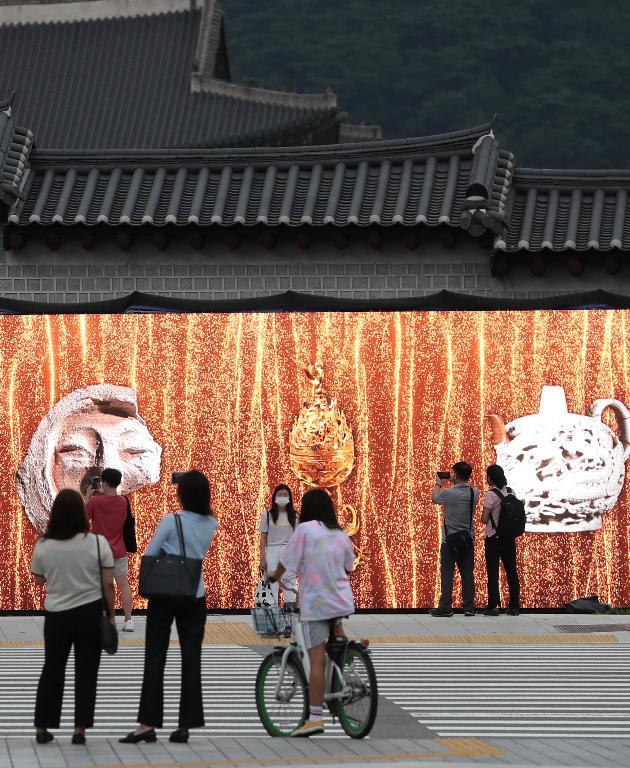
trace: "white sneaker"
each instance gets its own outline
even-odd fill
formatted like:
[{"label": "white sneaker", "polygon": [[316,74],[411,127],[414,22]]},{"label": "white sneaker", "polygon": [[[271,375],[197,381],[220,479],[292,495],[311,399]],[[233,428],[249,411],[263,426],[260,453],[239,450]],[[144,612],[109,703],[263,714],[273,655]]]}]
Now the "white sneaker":
[{"label": "white sneaker", "polygon": [[133,620],[127,620],[129,621],[124,621],[121,628],[121,631],[126,632],[132,632],[134,631],[134,627]]}]

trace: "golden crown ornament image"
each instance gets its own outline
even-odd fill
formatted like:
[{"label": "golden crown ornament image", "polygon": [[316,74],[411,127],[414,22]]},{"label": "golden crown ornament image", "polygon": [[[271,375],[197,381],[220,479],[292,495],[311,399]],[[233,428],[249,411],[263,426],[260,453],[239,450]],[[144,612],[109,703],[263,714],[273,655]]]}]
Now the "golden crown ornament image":
[{"label": "golden crown ornament image", "polygon": [[[360,522],[356,511],[352,505],[342,503],[340,485],[351,475],[354,465],[354,442],[351,428],[344,413],[338,406],[335,397],[329,400],[323,388],[324,368],[321,361],[316,361],[303,370],[312,387],[311,397],[306,400],[289,433],[289,448],[290,468],[297,477],[309,486],[327,489],[336,489],[337,510],[340,523],[349,536],[353,536],[360,530]],[[361,551],[357,551],[357,565],[362,559]]]}]

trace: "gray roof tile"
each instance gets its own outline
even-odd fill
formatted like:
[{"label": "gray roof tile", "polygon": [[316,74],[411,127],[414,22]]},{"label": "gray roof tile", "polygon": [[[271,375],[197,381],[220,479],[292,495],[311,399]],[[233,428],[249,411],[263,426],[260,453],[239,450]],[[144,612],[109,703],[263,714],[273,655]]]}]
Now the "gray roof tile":
[{"label": "gray roof tile", "polygon": [[[334,94],[286,94],[248,88],[208,76],[206,59],[199,60],[198,41],[205,43],[204,54],[220,45],[216,33],[200,37],[202,11],[193,9],[138,17],[99,19],[54,23],[0,25],[0,94],[16,87],[15,107],[22,121],[35,133],[38,148],[69,148],[73,149],[207,147],[308,142],[311,132],[331,130],[335,136],[341,115]],[[216,9],[208,20],[216,25],[221,21]],[[198,90],[191,90],[194,78]]]},{"label": "gray roof tile", "polygon": [[464,226],[479,235],[503,220],[506,194],[513,162],[509,153],[499,152],[486,124],[475,129],[409,140],[312,147],[269,149],[123,153],[34,152],[28,198],[13,211],[10,222],[22,224],[65,224],[198,225],[325,225],[416,224]]},{"label": "gray roof tile", "polygon": [[603,251],[615,249],[630,250],[630,206],[628,195],[630,188],[630,171],[570,171],[519,169],[515,177],[509,203],[509,228],[496,239],[495,248],[504,251],[585,251],[591,249]]}]

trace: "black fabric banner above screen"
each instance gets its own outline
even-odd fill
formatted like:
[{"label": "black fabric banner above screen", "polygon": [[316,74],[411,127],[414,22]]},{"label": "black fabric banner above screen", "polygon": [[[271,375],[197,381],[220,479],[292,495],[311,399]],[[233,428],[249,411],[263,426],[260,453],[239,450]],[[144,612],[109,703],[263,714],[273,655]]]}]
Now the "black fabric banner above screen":
[{"label": "black fabric banner above screen", "polygon": [[43,303],[0,298],[0,314],[115,314],[137,312],[217,313],[244,312],[297,312],[420,311],[470,311],[560,309],[619,309],[630,308],[630,297],[601,290],[591,292],[568,294],[552,297],[525,299],[490,298],[445,291],[426,296],[392,299],[352,299],[323,296],[290,291],[264,297],[208,301],[174,298],[137,292],[113,300],[78,303]]}]

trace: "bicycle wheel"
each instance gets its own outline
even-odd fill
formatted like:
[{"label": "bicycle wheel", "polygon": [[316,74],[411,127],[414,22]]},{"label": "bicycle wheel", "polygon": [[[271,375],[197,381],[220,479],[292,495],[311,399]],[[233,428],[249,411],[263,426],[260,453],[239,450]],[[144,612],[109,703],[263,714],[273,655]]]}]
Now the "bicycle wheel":
[{"label": "bicycle wheel", "polygon": [[[340,723],[345,733],[353,738],[363,738],[370,732],[376,719],[378,704],[378,695],[376,675],[370,656],[359,643],[350,642],[345,653],[342,672],[348,694],[337,702],[337,711]],[[337,680],[337,690],[340,686],[341,681]]]},{"label": "bicycle wheel", "polygon": [[266,731],[272,736],[287,737],[296,728],[305,722],[308,712],[308,687],[302,667],[293,656],[289,657],[284,672],[281,689],[276,697],[276,688],[280,675],[282,652],[273,652],[264,659],[258,671],[256,682],[256,701],[259,717]]}]

